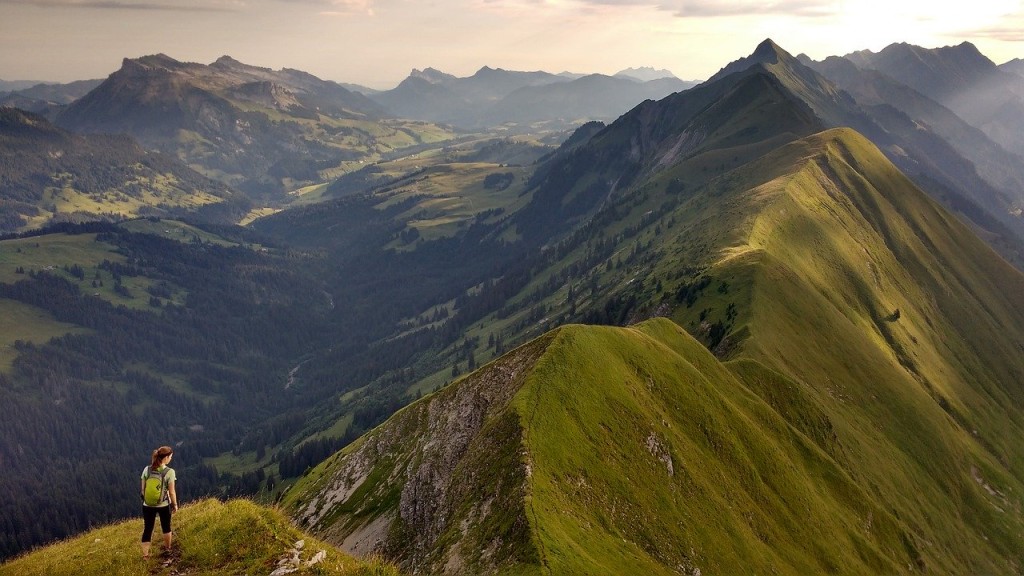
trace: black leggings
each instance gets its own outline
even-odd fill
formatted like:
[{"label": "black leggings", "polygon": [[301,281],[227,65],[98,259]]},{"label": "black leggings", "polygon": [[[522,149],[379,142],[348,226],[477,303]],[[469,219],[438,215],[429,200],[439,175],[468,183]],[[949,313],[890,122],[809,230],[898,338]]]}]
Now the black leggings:
[{"label": "black leggings", "polygon": [[144,528],[141,541],[145,543],[151,541],[152,533],[154,529],[156,515],[159,514],[161,523],[162,532],[166,535],[171,533],[171,516],[170,505],[159,507],[155,507],[143,506]]}]

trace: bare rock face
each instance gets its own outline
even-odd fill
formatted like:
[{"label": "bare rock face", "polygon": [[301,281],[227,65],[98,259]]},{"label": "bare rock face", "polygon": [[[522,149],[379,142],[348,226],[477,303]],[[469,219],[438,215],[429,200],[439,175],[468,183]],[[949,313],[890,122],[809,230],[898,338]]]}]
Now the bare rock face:
[{"label": "bare rock face", "polygon": [[[514,557],[532,554],[524,504],[527,474],[518,414],[508,406],[549,340],[543,338],[519,349],[463,379],[407,408],[336,457],[314,495],[296,514],[300,522],[353,554],[379,553],[407,568],[431,566],[430,573],[488,573]],[[499,538],[492,536],[495,522],[508,527]],[[492,525],[486,532],[477,528],[484,524]]]}]

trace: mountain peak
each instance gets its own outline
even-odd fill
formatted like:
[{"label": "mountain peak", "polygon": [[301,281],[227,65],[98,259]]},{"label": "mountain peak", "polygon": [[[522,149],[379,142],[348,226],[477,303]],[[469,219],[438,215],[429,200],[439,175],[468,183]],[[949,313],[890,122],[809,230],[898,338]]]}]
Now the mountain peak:
[{"label": "mountain peak", "polygon": [[235,59],[228,55],[223,55],[210,65],[212,66],[229,67],[242,66],[243,64],[239,61]]},{"label": "mountain peak", "polygon": [[761,42],[750,56],[744,57],[730,63],[709,79],[709,82],[719,79],[734,73],[739,72],[758,64],[772,65],[782,63],[789,63],[800,65],[798,61],[790,54],[769,38]]},{"label": "mountain peak", "polygon": [[472,77],[484,77],[491,76],[502,73],[507,72],[500,68],[492,68],[484,64]]},{"label": "mountain peak", "polygon": [[182,63],[164,54],[160,53],[159,54],[143,56],[138,58],[124,58],[122,62],[121,73],[136,74],[157,71],[168,71],[177,69],[181,67]]},{"label": "mountain peak", "polygon": [[769,38],[761,42],[750,57],[759,62],[775,63],[781,58],[790,55],[771,39]]},{"label": "mountain peak", "polygon": [[134,60],[137,63],[150,68],[173,68],[181,65],[182,63],[162,53],[157,53],[159,54],[143,56]]},{"label": "mountain peak", "polygon": [[898,57],[907,57],[908,54],[928,62],[933,65],[938,62],[944,62],[940,65],[977,66],[989,69],[996,65],[987,57],[971,42],[965,41],[957,45],[940,47],[931,49],[904,42],[891,44],[877,54],[867,53],[875,60]]},{"label": "mountain peak", "polygon": [[999,65],[999,68],[1019,75],[1024,76],[1024,59],[1018,59],[1020,58],[1011,60]]},{"label": "mountain peak", "polygon": [[[255,66],[241,62],[225,54],[218,59],[209,67],[217,70],[252,74],[261,74],[274,71],[270,68]],[[306,74],[308,73],[297,71],[301,74]]]},{"label": "mountain peak", "polygon": [[620,71],[613,75],[616,77],[632,79],[644,82],[666,78],[677,78],[673,73],[666,69],[656,69],[652,67],[640,67],[638,68],[628,68]]},{"label": "mountain peak", "polygon": [[455,76],[446,73],[432,67],[428,67],[423,70],[416,69],[414,68],[410,73],[410,77],[422,79],[434,84],[436,84],[455,79]]}]

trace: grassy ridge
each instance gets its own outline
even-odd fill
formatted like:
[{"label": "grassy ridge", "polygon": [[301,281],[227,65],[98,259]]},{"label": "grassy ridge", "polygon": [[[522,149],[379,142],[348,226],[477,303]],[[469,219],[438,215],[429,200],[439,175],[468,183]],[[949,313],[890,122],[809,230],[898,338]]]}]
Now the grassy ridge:
[{"label": "grassy ridge", "polygon": [[326,552],[325,560],[311,566],[304,566],[293,574],[333,574],[343,576],[398,576],[398,570],[379,560],[358,561],[296,529],[280,511],[256,505],[248,501],[236,500],[223,503],[213,500],[205,500],[182,508],[173,520],[176,553],[173,562],[166,564],[162,558],[163,545],[157,528],[152,549],[153,555],[148,561],[142,559],[138,541],[141,533],[141,519],[133,519],[96,529],[79,536],[24,555],[0,566],[0,576],[22,576],[64,574],[111,576],[146,574],[175,574],[206,575],[271,573],[281,558],[289,557],[297,541],[305,540],[299,559],[306,564],[320,551]]},{"label": "grassy ridge", "polygon": [[[674,323],[660,318],[629,328],[565,326],[408,408],[309,474],[286,496],[285,505],[331,541],[348,544],[365,537],[364,528],[383,522],[374,533],[391,558],[445,573],[487,567],[501,574],[573,574],[674,573],[769,571],[785,574],[829,573],[901,573],[910,558],[902,542],[911,537],[847,475],[809,433],[790,426],[778,410],[751,391],[752,385],[796,387],[784,377],[752,361],[724,365]],[[519,385],[508,405],[492,405],[485,414],[461,412],[484,394]],[[793,403],[828,440],[828,421],[811,406]],[[440,510],[441,520],[428,523],[435,539],[426,538],[416,510]],[[438,447],[466,442],[458,436],[476,432],[463,453]],[[509,360],[532,348],[536,363]],[[457,485],[448,485],[441,470],[449,470],[460,479]],[[422,493],[424,478],[434,478],[434,492]],[[524,513],[529,532],[520,532]],[[500,545],[517,541],[511,550]]]},{"label": "grassy ridge", "polygon": [[[1013,535],[1022,524],[1017,502],[1005,495],[1020,492],[1020,449],[1011,439],[1021,437],[1021,400],[1015,385],[1024,370],[1016,352],[1022,342],[1022,277],[956,220],[917,190],[863,138],[848,130],[827,132],[771,154],[749,170],[754,174],[771,166],[797,167],[753,191],[767,204],[747,228],[747,240],[729,249],[746,255],[756,268],[744,353],[793,378],[801,395],[833,423],[845,470],[869,489],[878,505],[897,514],[921,565],[956,572],[966,563],[973,572],[998,572],[1007,568],[994,558],[1020,558],[1024,551]],[[736,259],[724,259],[713,269],[720,274],[744,265]],[[989,549],[990,555],[961,552]],[[959,550],[947,555],[937,550]]]},{"label": "grassy ridge", "polygon": [[[905,557],[896,525],[811,440],[796,432],[701,345],[672,323],[657,319],[630,329],[587,327],[562,328],[515,402],[527,423],[525,441],[533,474],[530,479],[531,508],[545,568],[557,574],[620,574],[639,570],[654,574],[676,574],[678,567],[715,573],[769,572],[788,574],[823,573],[899,573]],[[765,372],[759,365],[746,364],[748,374]],[[874,528],[863,531],[864,522],[873,515]]]},{"label": "grassy ridge", "polygon": [[[550,332],[511,404],[473,430],[444,430],[445,398],[473,398],[473,390],[510,385],[510,379],[488,384],[505,357],[415,405],[313,473],[317,484],[299,483],[288,497],[293,502],[324,498],[324,486],[360,481],[360,466],[373,466],[376,486],[389,477],[388,511],[407,522],[382,548],[409,567],[425,557],[440,571],[454,551],[422,535],[513,525],[516,514],[494,517],[459,516],[461,524],[417,526],[398,501],[430,507],[467,494],[435,483],[432,493],[405,474],[436,465],[507,487],[522,482],[532,555],[502,565],[489,550],[479,553],[502,573],[613,574],[626,573],[771,573],[794,574],[1010,573],[1024,559],[1020,436],[1024,404],[1017,386],[1024,368],[1017,352],[1024,344],[1024,278],[903,176],[865,138],[842,128],[807,137],[711,179],[647,225],[590,274],[593,284],[661,304],[679,325],[656,319],[630,329],[565,326]],[[687,160],[630,190],[636,199],[603,233],[625,229],[666,201],[671,183],[688,171]],[[340,542],[353,530],[373,523],[378,491],[358,489],[358,503],[335,489],[330,536]],[[420,438],[442,444],[477,432],[473,445],[490,445],[490,459],[416,452],[415,443],[380,444],[381,437]],[[709,328],[724,321],[727,333],[711,352],[677,326],[684,326],[707,344]],[[569,305],[565,287],[546,296],[547,320]],[[519,451],[526,475],[501,455]],[[618,265],[628,250],[650,257]],[[569,253],[548,272],[572,264],[578,255]],[[506,420],[517,421],[523,433],[515,435]],[[520,296],[546,280],[542,273]]]}]

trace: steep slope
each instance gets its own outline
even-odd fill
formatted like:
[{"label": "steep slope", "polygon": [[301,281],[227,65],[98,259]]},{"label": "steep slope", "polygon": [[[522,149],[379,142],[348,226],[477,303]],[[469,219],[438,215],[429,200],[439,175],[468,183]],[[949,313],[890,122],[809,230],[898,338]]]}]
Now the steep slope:
[{"label": "steep slope", "polygon": [[737,60],[724,67],[706,82],[712,83],[725,77],[759,65],[774,75],[786,88],[812,108],[817,115],[829,126],[849,126],[875,140],[885,140],[885,133],[869,116],[859,109],[852,98],[822,76],[806,66],[770,39],[767,39],[756,47],[751,55]]},{"label": "steep slope", "polygon": [[[1024,198],[1017,181],[1024,172],[1024,161],[991,143],[985,146],[985,138],[968,155],[978,157],[993,183],[981,177],[974,164],[957,149],[969,146],[965,141],[950,142],[963,134],[964,126],[917,99],[891,90],[895,104],[912,104],[904,108],[889,102],[872,102],[878,96],[869,89],[862,89],[863,82],[853,81],[854,90],[866,98],[864,102],[855,99],[848,93],[783,50],[770,40],[765,40],[751,56],[732,62],[713,77],[711,82],[754,65],[764,66],[793,94],[808,104],[828,127],[851,127],[866,136],[923,189],[976,226],[1006,256],[1022,266],[1020,241],[1024,236],[1024,223],[1020,211]],[[841,78],[850,79],[851,73],[841,67],[829,67]],[[942,131],[927,122],[930,117],[942,121]],[[914,115],[923,110],[928,118]],[[876,80],[873,88],[883,87]]]},{"label": "steep slope", "polygon": [[140,559],[137,542],[142,520],[130,520],[91,530],[72,539],[40,549],[0,565],[0,576],[48,576],[56,574],[78,574],[84,576],[115,576],[141,574],[189,574],[194,576],[251,573],[271,573],[275,568],[294,569],[287,573],[299,575],[309,574],[398,576],[397,568],[378,561],[360,562],[296,529],[279,511],[238,500],[221,503],[215,500],[206,500],[183,508],[175,518],[175,552],[169,556],[159,556],[163,549],[158,535],[154,540],[154,557],[149,562]]},{"label": "steep slope", "polygon": [[[715,266],[712,273],[727,274],[753,269],[748,338],[739,351],[803,383],[803,390],[827,408],[843,451],[840,460],[859,484],[871,487],[877,500],[917,530],[909,545],[919,548],[923,542],[955,551],[952,558],[933,557],[919,549],[922,565],[943,572],[1004,572],[1020,560],[1019,513],[1013,493],[1019,493],[1023,459],[1017,440],[1022,433],[1021,333],[1022,278],[958,222],[922,195],[865,141],[847,134],[831,134],[766,157],[758,169],[768,170],[789,158],[809,157],[801,168],[757,191],[763,198],[782,193],[752,221],[746,241],[732,247],[728,258]],[[970,558],[972,552],[986,546],[1007,565],[985,567],[987,557]],[[937,519],[953,513],[967,525],[944,534],[952,519]],[[910,489],[912,502],[899,502]]]},{"label": "steep slope", "polygon": [[74,102],[56,118],[59,125],[77,131],[131,134],[146,145],[177,156],[208,175],[235,186],[261,201],[282,200],[281,193],[303,183],[320,182],[319,172],[351,162],[373,158],[376,154],[435,138],[431,133],[445,131],[430,127],[383,121],[381,108],[366,97],[303,72],[287,69],[277,71],[246,65],[225,56],[209,65],[179,62],[163,54],[124,60],[122,68],[85,96]]},{"label": "steep slope", "polygon": [[645,101],[579,146],[571,140],[565,151],[537,169],[530,184],[536,187],[530,204],[514,217],[517,230],[529,242],[540,242],[567,231],[602,207],[619,192],[627,189],[641,178],[650,176],[678,163],[686,165],[687,187],[697,184],[759,156],[778,145],[820,130],[825,126],[807,105],[796,97],[769,71],[760,65],[668,97],[659,102]]},{"label": "steep slope", "polygon": [[79,135],[57,128],[41,117],[12,108],[0,108],[0,154],[5,159],[0,164],[0,233],[17,231],[55,221],[69,220],[74,221],[145,215],[157,216],[198,214],[224,221],[237,219],[248,210],[248,202],[224,185],[198,174],[172,157],[144,150],[137,142],[126,136]]},{"label": "steep slope", "polygon": [[[867,139],[845,128],[802,138],[697,187],[678,207],[642,224],[635,243],[658,256],[653,265],[632,265],[618,291],[647,299],[654,277],[676,279],[669,314],[703,341],[715,324],[726,331],[714,347],[724,363],[671,322],[655,320],[627,328],[562,326],[413,405],[314,470],[287,495],[286,504],[304,525],[355,552],[381,551],[407,568],[436,573],[781,573],[1009,573],[1024,560],[1019,495],[1024,487],[1022,349],[1024,339],[1024,278],[907,179]],[[633,187],[653,195],[633,211],[668,198],[671,169]],[[570,269],[583,263],[570,255],[556,264]]]},{"label": "steep slope", "polygon": [[[355,552],[382,551],[406,567],[432,573],[493,573],[618,574],[637,571],[660,574],[782,569],[782,573],[813,572],[842,567],[850,573],[897,572],[905,558],[897,523],[866,501],[866,495],[834,467],[827,455],[786,423],[696,341],[665,319],[626,329],[566,326],[511,353],[468,378],[407,409],[299,483],[298,518],[317,532]],[[873,534],[862,534],[860,525],[868,512],[878,514]],[[828,492],[840,492],[844,499],[829,501]],[[814,537],[826,529],[833,541]]]},{"label": "steep slope", "polygon": [[948,107],[963,119],[982,130],[993,139],[1017,155],[1024,155],[1024,78],[1001,69],[979,52],[973,44],[965,42],[960,45],[929,49],[904,43],[892,44],[876,54],[869,51],[858,52],[847,56],[860,67],[878,69]]}]

